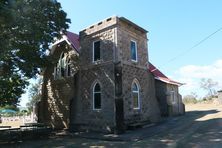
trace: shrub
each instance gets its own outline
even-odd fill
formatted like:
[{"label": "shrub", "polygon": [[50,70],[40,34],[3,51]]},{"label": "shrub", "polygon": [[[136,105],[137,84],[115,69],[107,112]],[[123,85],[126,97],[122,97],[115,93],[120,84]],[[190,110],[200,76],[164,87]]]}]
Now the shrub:
[{"label": "shrub", "polygon": [[194,104],[198,102],[196,98],[192,95],[187,95],[183,97],[183,103],[188,104]]}]

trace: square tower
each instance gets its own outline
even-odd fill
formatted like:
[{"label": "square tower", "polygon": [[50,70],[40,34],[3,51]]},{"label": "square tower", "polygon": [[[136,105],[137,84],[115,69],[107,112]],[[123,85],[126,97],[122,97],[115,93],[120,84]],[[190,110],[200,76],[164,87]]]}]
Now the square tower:
[{"label": "square tower", "polygon": [[78,95],[76,105],[77,106],[75,117],[73,117],[73,124],[78,128],[97,130],[105,130],[110,131],[114,130],[119,131],[123,130],[131,124],[148,122],[153,121],[157,121],[159,118],[159,110],[156,99],[155,94],[154,80],[148,69],[148,59],[147,36],[147,31],[123,17],[118,17],[114,16],[106,19],[80,32],[79,40],[80,42],[80,50],[79,59],[80,67],[78,83]]}]

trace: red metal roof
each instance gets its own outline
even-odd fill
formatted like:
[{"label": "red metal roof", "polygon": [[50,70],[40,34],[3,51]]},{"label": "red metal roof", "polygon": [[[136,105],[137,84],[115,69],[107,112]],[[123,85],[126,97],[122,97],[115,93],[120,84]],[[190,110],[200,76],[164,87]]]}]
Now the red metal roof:
[{"label": "red metal roof", "polygon": [[68,31],[67,30],[66,35],[68,40],[74,48],[75,48],[78,52],[80,48],[78,47],[80,47],[79,42],[79,35]]},{"label": "red metal roof", "polygon": [[184,84],[183,83],[177,82],[173,80],[172,80],[165,75],[151,63],[149,61],[149,68],[148,68],[150,72],[154,75],[154,78],[165,83],[167,83],[180,86]]}]

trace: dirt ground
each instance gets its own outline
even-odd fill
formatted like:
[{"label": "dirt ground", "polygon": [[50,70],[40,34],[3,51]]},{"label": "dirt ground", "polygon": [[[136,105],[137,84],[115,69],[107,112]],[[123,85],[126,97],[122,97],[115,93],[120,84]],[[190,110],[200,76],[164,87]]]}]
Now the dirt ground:
[{"label": "dirt ground", "polygon": [[18,128],[22,125],[23,125],[22,121],[10,121],[6,122],[0,123],[0,126],[11,126],[13,128]]},{"label": "dirt ground", "polygon": [[[20,142],[15,144],[8,144],[3,146],[12,147],[88,147],[93,148],[102,147],[100,148],[109,147],[119,147],[123,148],[136,147],[154,147],[158,148],[165,147],[186,147],[188,148],[193,147],[197,148],[212,147],[210,148],[218,147],[222,147],[222,106],[214,103],[210,103],[206,104],[203,103],[201,104],[186,105],[186,114],[183,116],[174,117],[159,125],[155,126],[149,128],[132,131],[133,134],[144,133],[142,139],[137,141],[129,140],[131,141],[112,141],[93,139],[72,137],[68,136],[57,137],[46,139],[36,139],[36,140]],[[156,132],[150,132],[154,130]]]}]

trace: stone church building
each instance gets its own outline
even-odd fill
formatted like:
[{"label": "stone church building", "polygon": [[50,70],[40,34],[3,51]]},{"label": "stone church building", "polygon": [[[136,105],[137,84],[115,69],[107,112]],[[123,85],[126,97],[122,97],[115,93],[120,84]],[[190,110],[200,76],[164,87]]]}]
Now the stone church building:
[{"label": "stone church building", "polygon": [[50,56],[53,60],[51,66],[46,67],[43,73],[42,98],[41,102],[39,103],[38,118],[39,121],[50,125],[55,128],[66,128],[76,131],[83,131],[88,130],[106,132],[115,132],[120,133],[127,129],[130,125],[141,124],[147,124],[160,121],[161,116],[179,115],[184,113],[184,106],[182,102],[181,96],[178,91],[178,87],[183,84],[171,80],[163,74],[154,66],[149,61],[147,31],[139,26],[123,17],[118,17],[114,16],[104,20],[81,31],[79,35],[69,32],[65,33],[62,38],[53,44],[50,52]]}]

